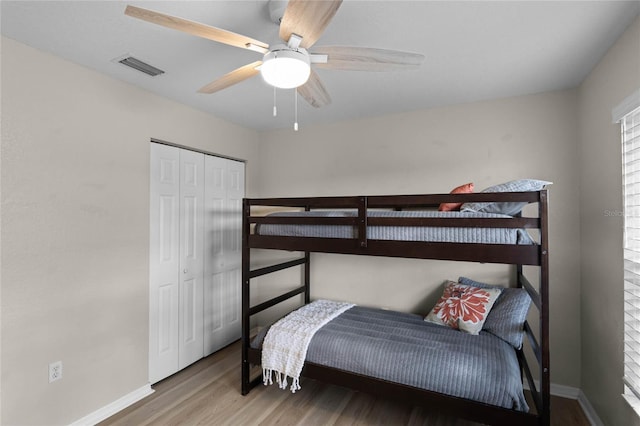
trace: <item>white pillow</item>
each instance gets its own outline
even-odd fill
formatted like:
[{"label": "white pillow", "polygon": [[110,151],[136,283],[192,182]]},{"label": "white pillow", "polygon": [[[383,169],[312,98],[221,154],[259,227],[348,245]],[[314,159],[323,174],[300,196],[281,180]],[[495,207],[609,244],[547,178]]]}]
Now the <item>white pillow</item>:
[{"label": "white pillow", "polygon": [[[466,203],[461,206],[461,211],[468,211],[490,213],[498,213],[512,216],[520,212],[527,202],[474,202],[472,203]],[[553,184],[552,182],[532,179],[519,179],[486,188],[480,192],[487,193],[512,192],[521,192],[538,191],[542,189],[547,185]]]}]

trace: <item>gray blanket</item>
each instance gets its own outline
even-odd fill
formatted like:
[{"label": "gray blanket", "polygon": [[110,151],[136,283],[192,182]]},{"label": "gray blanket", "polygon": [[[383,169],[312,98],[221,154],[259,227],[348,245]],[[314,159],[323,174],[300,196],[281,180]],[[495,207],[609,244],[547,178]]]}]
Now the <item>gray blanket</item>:
[{"label": "gray blanket", "polygon": [[[485,331],[476,336],[445,327],[425,322],[417,315],[356,306],[343,313],[316,332],[309,346],[306,360],[314,363],[438,392],[520,411],[529,411],[524,397],[520,372],[516,354],[509,344]],[[259,348],[266,332],[265,327],[252,343],[252,347]]]},{"label": "gray blanket", "polygon": [[[375,240],[415,241],[434,242],[471,243],[494,244],[533,244],[534,242],[524,229],[510,228],[437,227],[383,226],[369,226],[367,232],[367,238]],[[301,237],[347,238],[357,238],[357,227],[338,225],[298,225],[276,224],[260,224],[256,229],[256,233],[262,235],[294,236]],[[465,212],[415,211],[384,211],[368,210],[368,217],[409,217],[458,218],[512,218],[506,215],[487,213]],[[323,217],[350,217],[357,216],[357,212],[352,210],[338,210],[336,211],[320,211],[273,213],[274,216],[296,217],[300,216]]]}]

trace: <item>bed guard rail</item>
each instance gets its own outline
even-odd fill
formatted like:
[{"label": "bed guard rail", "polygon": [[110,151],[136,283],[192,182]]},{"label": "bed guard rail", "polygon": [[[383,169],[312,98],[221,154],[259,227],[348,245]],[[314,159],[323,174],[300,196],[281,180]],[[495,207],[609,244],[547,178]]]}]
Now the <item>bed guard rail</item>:
[{"label": "bed guard rail", "polygon": [[[510,202],[539,203],[547,190],[530,192],[408,195],[380,196],[317,197],[271,198],[244,199],[243,213],[246,241],[250,247],[255,248],[371,255],[501,263],[536,265],[540,263],[540,245],[523,245],[489,244],[383,240],[368,239],[368,229],[375,226],[396,227],[440,227],[475,228],[541,229],[542,217],[517,217],[507,218],[465,217],[371,217],[366,213],[371,209],[401,210],[414,209],[435,209],[442,203],[493,202]],[[299,237],[264,235],[250,232],[253,226],[264,224],[295,225],[340,225],[355,228],[354,238]],[[290,208],[307,210],[350,210],[358,212],[355,216],[325,217],[253,215],[253,208]]]}]

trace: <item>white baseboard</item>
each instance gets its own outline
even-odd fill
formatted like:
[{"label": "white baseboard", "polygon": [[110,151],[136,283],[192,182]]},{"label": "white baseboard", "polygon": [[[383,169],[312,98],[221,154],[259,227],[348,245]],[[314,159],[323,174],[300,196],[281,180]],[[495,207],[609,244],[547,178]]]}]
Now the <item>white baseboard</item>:
[{"label": "white baseboard", "polygon": [[581,394],[581,390],[573,387],[562,385],[551,383],[550,387],[550,391],[552,395],[561,397],[569,399],[577,400]]},{"label": "white baseboard", "polygon": [[[555,396],[563,397],[564,398],[577,400],[581,391],[581,390],[573,387],[551,383],[550,386],[550,393]],[[526,380],[523,384],[523,389],[530,390],[529,384]],[[539,389],[540,385],[539,380],[534,380],[535,387]]]},{"label": "white baseboard", "polygon": [[604,423],[602,422],[584,393],[580,389],[579,394],[577,399],[585,414],[588,420],[592,426],[604,426]]},{"label": "white baseboard", "polygon": [[[154,391],[149,384],[148,384],[124,396],[102,408],[72,423],[70,426],[92,426],[102,421],[153,393]],[[550,389],[552,395],[570,399],[577,400],[584,412],[588,420],[592,426],[605,426],[599,418],[593,407],[588,400],[586,396],[581,390],[576,388],[552,383]],[[523,387],[528,390],[528,383]],[[539,386],[537,382],[535,386]]]},{"label": "white baseboard", "polygon": [[[580,389],[568,386],[551,383],[550,386],[550,392],[552,395],[570,399],[577,400],[586,416],[591,426],[605,426],[599,418],[593,407],[584,393]],[[529,390],[528,384],[525,380],[524,389]],[[534,382],[539,389],[539,383],[536,379]]]},{"label": "white baseboard", "polygon": [[102,421],[153,393],[154,391],[148,383],[146,385],[130,393],[86,416],[72,423],[70,426],[92,426]]}]

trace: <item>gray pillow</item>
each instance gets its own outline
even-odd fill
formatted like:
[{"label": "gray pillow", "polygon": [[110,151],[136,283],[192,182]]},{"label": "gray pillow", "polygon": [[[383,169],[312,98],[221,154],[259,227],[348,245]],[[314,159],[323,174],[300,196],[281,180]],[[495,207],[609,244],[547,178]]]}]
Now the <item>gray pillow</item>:
[{"label": "gray pillow", "polygon": [[[530,305],[531,299],[525,289],[521,288],[505,288],[494,304],[489,313],[482,329],[496,336],[509,343],[516,349],[521,349],[524,335],[523,329],[524,325]],[[469,285],[481,288],[503,288],[502,286],[492,285],[475,281],[465,277],[459,277],[458,283]]]},{"label": "gray pillow", "polygon": [[[474,202],[472,203],[464,203],[459,210],[464,211],[469,211],[489,213],[498,213],[510,215],[514,215],[520,212],[527,202]],[[485,193],[508,192],[521,192],[538,191],[542,189],[547,185],[552,184],[552,182],[532,179],[520,179],[500,184],[483,189],[481,192]]]}]

